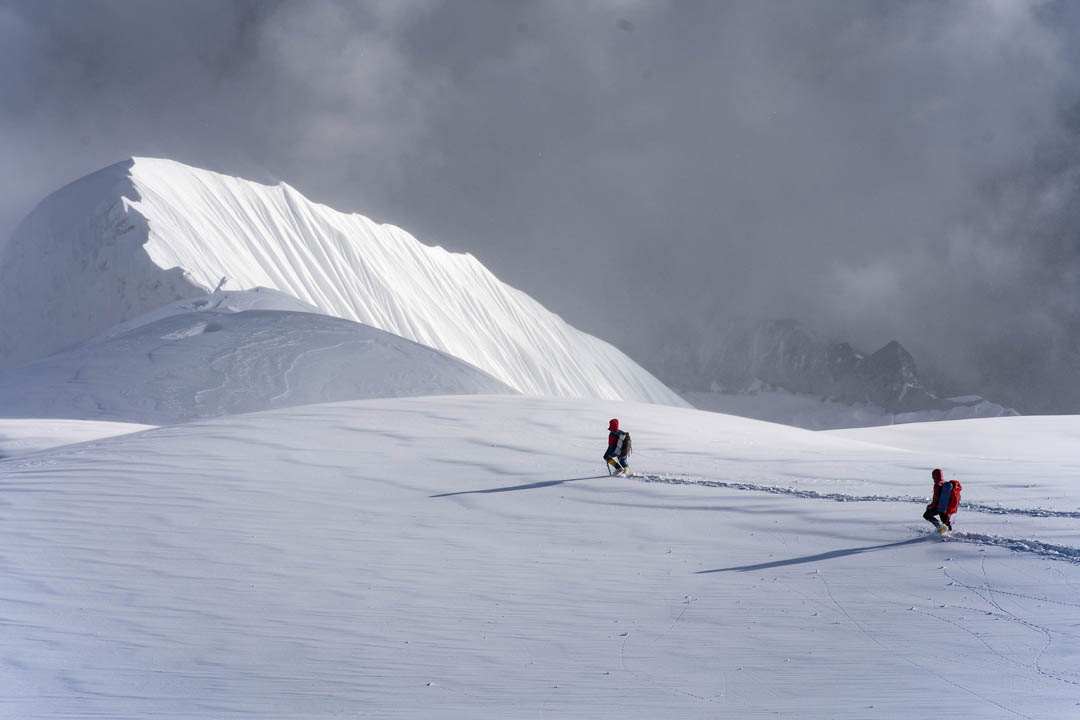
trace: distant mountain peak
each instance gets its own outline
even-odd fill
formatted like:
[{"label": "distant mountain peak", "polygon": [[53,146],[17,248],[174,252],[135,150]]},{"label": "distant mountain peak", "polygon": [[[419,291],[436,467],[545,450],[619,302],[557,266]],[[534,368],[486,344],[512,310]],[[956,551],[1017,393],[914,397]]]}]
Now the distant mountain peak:
[{"label": "distant mountain peak", "polygon": [[762,388],[773,388],[799,394],[816,396],[848,404],[870,404],[894,414],[965,407],[968,403],[940,398],[926,388],[920,376],[915,359],[898,340],[891,340],[869,355],[860,354],[847,342],[822,339],[797,320],[786,318],[737,322],[722,335],[715,353],[702,359],[701,372],[706,378],[687,390],[718,389],[731,393],[749,392]]},{"label": "distant mountain peak", "polygon": [[832,393],[832,397],[847,402],[865,402],[880,406],[892,412],[910,412],[934,409],[946,409],[955,404],[942,399],[923,388],[913,356],[898,341],[892,340],[870,355],[862,359],[848,375],[842,378]]}]

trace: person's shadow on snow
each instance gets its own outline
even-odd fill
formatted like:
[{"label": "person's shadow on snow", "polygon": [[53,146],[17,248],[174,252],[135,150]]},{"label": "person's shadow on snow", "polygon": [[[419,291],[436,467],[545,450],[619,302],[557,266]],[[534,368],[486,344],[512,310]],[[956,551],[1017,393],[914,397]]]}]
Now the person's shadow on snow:
[{"label": "person's shadow on snow", "polygon": [[892,543],[831,551],[814,555],[788,559],[752,565],[698,571],[694,574],[704,574],[733,571],[754,571],[813,562],[847,556],[864,552],[894,548],[926,541],[936,537],[936,535],[926,535]]},{"label": "person's shadow on snow", "polygon": [[559,480],[545,481],[519,485],[468,491],[462,491],[438,494],[428,496],[431,498],[438,498],[471,494],[485,494],[537,489],[547,487],[554,486],[570,482],[594,479],[600,479],[606,477],[597,475],[585,477]]}]

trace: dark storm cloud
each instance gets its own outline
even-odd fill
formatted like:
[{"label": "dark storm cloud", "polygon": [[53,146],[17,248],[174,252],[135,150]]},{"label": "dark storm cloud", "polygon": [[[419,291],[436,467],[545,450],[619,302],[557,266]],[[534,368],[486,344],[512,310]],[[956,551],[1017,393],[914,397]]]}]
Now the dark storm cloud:
[{"label": "dark storm cloud", "polygon": [[0,234],[54,187],[129,154],[159,155],[264,181],[286,180],[316,200],[401,225],[424,241],[474,253],[498,275],[579,325],[651,363],[657,347],[680,321],[699,334],[736,315],[793,316],[869,348],[895,337],[957,388],[997,392],[1015,404],[1021,391],[1043,403],[1076,383],[1078,350],[1075,125],[1075,11],[1068,5],[1045,2],[569,2],[215,2],[0,2],[0,195]]}]

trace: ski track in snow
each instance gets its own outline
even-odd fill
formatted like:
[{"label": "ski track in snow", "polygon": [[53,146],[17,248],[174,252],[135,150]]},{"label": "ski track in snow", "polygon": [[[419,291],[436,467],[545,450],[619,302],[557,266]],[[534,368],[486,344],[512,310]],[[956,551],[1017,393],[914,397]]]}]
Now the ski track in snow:
[{"label": "ski track in snow", "polygon": [[[812,499],[831,500],[837,502],[888,502],[925,504],[925,499],[913,496],[857,495],[839,493],[824,493],[777,486],[757,485],[749,483],[717,481],[668,475],[629,473],[628,477],[644,482],[681,485],[690,485],[779,494]],[[1080,564],[1080,548],[1028,539],[1006,537],[992,534],[957,531],[946,536],[946,541],[957,541],[1002,547],[1012,550]],[[1002,515],[1019,515],[1042,518],[1080,518],[1080,512],[1037,509],[1007,508],[977,504],[961,503],[961,508],[968,511]]]}]

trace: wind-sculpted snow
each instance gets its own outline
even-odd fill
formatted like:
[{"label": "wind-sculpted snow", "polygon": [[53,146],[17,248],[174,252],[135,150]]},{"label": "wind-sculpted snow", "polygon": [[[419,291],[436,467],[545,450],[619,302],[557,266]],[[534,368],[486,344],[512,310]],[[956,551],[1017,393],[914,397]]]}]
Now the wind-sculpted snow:
[{"label": "wind-sculpted snow", "polygon": [[[267,294],[233,293],[174,304],[130,322],[126,331],[110,333],[34,363],[0,374],[0,416],[101,419],[166,425],[201,418],[321,402],[379,397],[513,393],[511,389],[488,374],[449,355],[380,330],[335,317],[279,310],[235,310],[263,305]],[[270,305],[278,305],[280,299],[270,295]]]},{"label": "wind-sculpted snow", "polygon": [[500,282],[473,257],[421,244],[404,230],[314,204],[288,185],[269,187],[164,160],[139,159],[104,169],[53,194],[22,223],[0,257],[0,368],[32,361],[159,306],[212,292],[226,277],[225,289],[247,289],[260,286],[281,291],[329,314],[376,327],[459,357],[525,394],[633,400],[678,405],[686,402],[613,346],[572,327],[525,294]]}]

